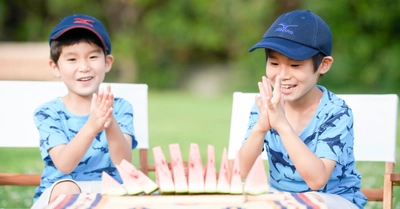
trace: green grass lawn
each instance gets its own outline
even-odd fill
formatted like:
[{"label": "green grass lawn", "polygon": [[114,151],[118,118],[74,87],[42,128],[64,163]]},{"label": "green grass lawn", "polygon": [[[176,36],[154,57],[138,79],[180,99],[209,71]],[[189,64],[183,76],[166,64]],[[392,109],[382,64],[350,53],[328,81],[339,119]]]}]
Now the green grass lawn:
[{"label": "green grass lawn", "polygon": [[[207,145],[211,144],[215,146],[217,166],[219,165],[223,148],[228,147],[228,143],[232,100],[232,95],[224,95],[210,98],[200,97],[184,92],[149,92],[149,127],[150,147],[161,146],[166,157],[169,158],[169,152],[168,145],[174,143],[180,143],[183,159],[187,159],[190,143],[195,143],[199,144],[204,163],[206,156]],[[38,149],[34,148],[24,149],[10,149],[0,148],[0,172],[10,172],[41,173],[43,166],[40,158]],[[29,208],[32,203],[35,187],[0,186],[0,208]],[[382,185],[382,174],[385,166],[381,163],[358,163],[357,168],[363,175],[362,186],[374,187],[378,187]],[[395,208],[400,208],[400,189],[395,188]],[[382,203],[368,203],[366,208],[382,208]],[[133,163],[138,166],[138,153],[134,150]],[[396,143],[398,147],[397,162],[400,162],[400,143]],[[149,161],[153,164],[153,157],[150,149],[149,156]],[[397,166],[396,172],[400,173],[400,166]],[[150,175],[153,179],[155,175]]]}]

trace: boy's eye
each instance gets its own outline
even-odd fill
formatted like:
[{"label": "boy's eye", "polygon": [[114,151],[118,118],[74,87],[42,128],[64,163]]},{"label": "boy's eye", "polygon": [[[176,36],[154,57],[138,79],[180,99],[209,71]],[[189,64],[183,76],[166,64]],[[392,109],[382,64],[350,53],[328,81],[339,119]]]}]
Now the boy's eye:
[{"label": "boy's eye", "polygon": [[68,58],[67,61],[76,61],[76,59],[74,58]]},{"label": "boy's eye", "polygon": [[297,64],[293,64],[290,66],[295,67],[299,67],[301,65]]},{"label": "boy's eye", "polygon": [[270,62],[270,64],[275,66],[279,64],[275,62]]}]

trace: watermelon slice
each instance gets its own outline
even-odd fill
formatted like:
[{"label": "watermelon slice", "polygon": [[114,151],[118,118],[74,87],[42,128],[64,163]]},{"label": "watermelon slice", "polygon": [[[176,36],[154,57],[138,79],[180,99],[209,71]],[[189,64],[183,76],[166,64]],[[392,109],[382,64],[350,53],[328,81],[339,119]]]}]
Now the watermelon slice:
[{"label": "watermelon slice", "polygon": [[240,173],[240,169],[239,156],[237,151],[236,157],[234,161],[233,168],[230,185],[230,193],[233,194],[242,194],[243,192],[243,186],[241,177]]},{"label": "watermelon slice", "polygon": [[118,165],[116,165],[117,170],[120,175],[123,182],[123,185],[126,190],[128,195],[135,195],[143,192],[142,188],[140,186],[135,180],[134,178],[130,177],[130,175]]},{"label": "watermelon slice", "polygon": [[188,187],[189,193],[195,194],[200,193],[204,193],[204,173],[203,168],[202,161],[199,149],[198,144],[192,143],[190,145],[190,153],[188,163]]},{"label": "watermelon slice", "polygon": [[253,165],[248,174],[246,178],[244,188],[244,192],[251,195],[257,195],[261,194],[268,193],[268,187],[269,189],[268,181],[263,161],[260,154],[256,160]]},{"label": "watermelon slice", "polygon": [[124,187],[116,180],[107,173],[104,170],[102,173],[102,186],[101,193],[102,195],[119,196],[125,195],[127,193]]},{"label": "watermelon slice", "polygon": [[171,163],[171,167],[173,179],[175,187],[175,193],[187,193],[188,191],[187,179],[186,179],[184,167],[180,148],[179,144],[170,144],[169,146]]},{"label": "watermelon slice", "polygon": [[126,172],[129,176],[135,180],[135,181],[146,194],[150,194],[158,189],[158,187],[156,183],[155,183],[146,175],[140,170],[137,169],[134,165],[129,162],[125,160],[122,160],[119,166],[120,168]]},{"label": "watermelon slice", "polygon": [[165,157],[161,148],[161,147],[158,146],[153,148],[153,152],[155,165],[156,179],[161,194],[167,194],[174,193],[175,191],[175,187],[172,178],[171,173],[168,166],[168,163]]},{"label": "watermelon slice", "polygon": [[205,183],[204,187],[205,193],[216,193],[217,189],[216,171],[215,162],[215,157],[214,146],[210,145],[208,145],[207,155],[207,159],[204,179],[205,177]]},{"label": "watermelon slice", "polygon": [[222,160],[221,161],[219,174],[217,184],[217,192],[220,193],[230,193],[230,189],[231,173],[231,169],[230,169],[227,155],[227,151],[225,147],[223,150]]}]

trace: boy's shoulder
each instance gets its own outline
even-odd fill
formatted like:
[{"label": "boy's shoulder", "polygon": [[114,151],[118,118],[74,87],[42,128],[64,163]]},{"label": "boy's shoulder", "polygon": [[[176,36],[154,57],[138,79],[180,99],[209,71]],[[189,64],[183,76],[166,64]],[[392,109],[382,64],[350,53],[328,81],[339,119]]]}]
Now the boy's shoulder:
[{"label": "boy's shoulder", "polygon": [[323,94],[320,103],[321,108],[326,112],[330,112],[341,111],[346,110],[346,112],[349,108],[344,100],[326,88],[322,86],[318,85],[318,88],[322,90],[323,92]]},{"label": "boy's shoulder", "polygon": [[61,102],[60,97],[56,97],[58,98],[55,98],[42,104],[36,108],[34,112],[36,113],[42,111],[49,111],[57,109],[61,107],[62,103],[62,100]]}]

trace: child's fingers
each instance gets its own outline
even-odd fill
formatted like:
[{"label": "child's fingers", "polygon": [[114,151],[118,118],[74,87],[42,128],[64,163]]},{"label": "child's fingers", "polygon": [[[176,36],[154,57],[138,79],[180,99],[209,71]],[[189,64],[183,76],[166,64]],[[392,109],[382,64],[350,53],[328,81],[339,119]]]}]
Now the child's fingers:
[{"label": "child's fingers", "polygon": [[277,104],[279,103],[281,99],[281,95],[280,91],[281,81],[280,76],[277,76],[275,80],[274,90],[273,93],[274,95],[271,101],[272,103]]},{"label": "child's fingers", "polygon": [[97,103],[97,94],[95,93],[93,93],[91,102],[91,106],[90,110],[94,110]]},{"label": "child's fingers", "polygon": [[104,101],[104,90],[103,89],[99,89],[97,103],[97,105],[101,105]]},{"label": "child's fingers", "polygon": [[111,117],[113,112],[113,108],[111,106],[106,113],[105,116],[105,118],[107,118],[106,122],[104,124],[104,128],[107,128],[110,124]]}]

